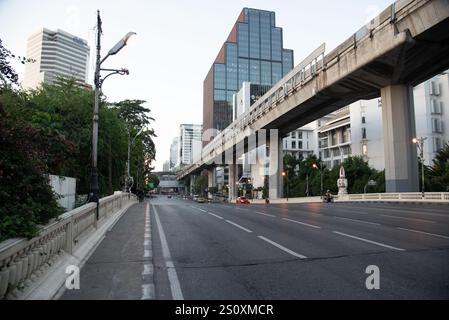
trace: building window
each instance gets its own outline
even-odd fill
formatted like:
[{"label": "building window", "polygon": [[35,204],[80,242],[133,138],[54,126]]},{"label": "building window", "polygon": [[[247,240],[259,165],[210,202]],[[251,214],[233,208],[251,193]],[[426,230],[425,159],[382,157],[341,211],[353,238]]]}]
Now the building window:
[{"label": "building window", "polygon": [[298,131],[297,133],[298,135],[298,139],[302,139],[303,135],[302,136],[302,131]]},{"label": "building window", "polygon": [[282,67],[281,63],[275,62],[273,62],[272,65],[272,83],[273,85],[279,81],[281,78],[282,80]]},{"label": "building window", "polygon": [[303,145],[302,141],[298,141],[298,149],[303,149]]},{"label": "building window", "polygon": [[294,132],[291,132],[291,137],[294,139],[296,139],[296,131],[292,131]]},{"label": "building window", "polygon": [[291,50],[283,50],[282,54],[283,72],[283,76],[293,69],[293,51]]},{"label": "building window", "polygon": [[435,81],[431,81],[430,86],[430,95],[432,95],[436,96],[440,95],[440,88],[439,83]]},{"label": "building window", "polygon": [[249,15],[249,54],[250,58],[253,58],[260,59],[260,32],[259,19],[259,12],[257,11],[250,10]]},{"label": "building window", "polygon": [[440,119],[434,118],[432,120],[432,129],[433,133],[441,133],[442,131],[442,121]]},{"label": "building window", "polygon": [[366,119],[364,115],[362,117],[362,124],[365,124],[366,123]]},{"label": "building window", "polygon": [[250,60],[250,82],[256,84],[260,84],[260,61],[258,60]]},{"label": "building window", "polygon": [[223,64],[215,64],[214,67],[214,88],[217,89],[226,89],[226,72],[225,65]]},{"label": "building window", "polygon": [[227,89],[233,90],[237,90],[237,70],[238,72],[237,63],[237,47],[235,44],[227,43],[226,46],[226,60],[227,76],[226,80],[227,84]]},{"label": "building window", "polygon": [[238,53],[240,57],[244,57],[246,58],[248,57],[249,45],[249,38],[248,25],[246,24],[239,23],[238,26],[238,41],[237,39],[238,45]]},{"label": "building window", "polygon": [[362,128],[362,139],[367,139],[367,137],[366,128]]},{"label": "building window", "polygon": [[275,28],[277,27],[273,28],[272,27],[271,42],[271,47],[272,53],[271,51],[272,60],[277,61],[281,61],[282,59],[282,32],[281,28]]},{"label": "building window", "polygon": [[261,59],[270,60],[271,60],[271,38],[270,33],[271,29],[270,18],[270,14],[271,13],[262,11],[260,14],[261,15],[260,20],[261,41],[260,46]]},{"label": "building window", "polygon": [[434,145],[434,152],[438,152],[441,148],[442,150],[442,142],[441,138],[437,137],[434,137],[433,141]]},{"label": "building window", "polygon": [[292,141],[291,143],[292,147],[292,149],[296,149],[296,141]]},{"label": "building window", "polygon": [[271,86],[271,63],[268,61],[261,61],[261,84],[263,85],[267,85]]},{"label": "building window", "polygon": [[441,114],[442,104],[442,102],[439,103],[439,102],[434,99],[431,99],[431,113],[434,114]]}]

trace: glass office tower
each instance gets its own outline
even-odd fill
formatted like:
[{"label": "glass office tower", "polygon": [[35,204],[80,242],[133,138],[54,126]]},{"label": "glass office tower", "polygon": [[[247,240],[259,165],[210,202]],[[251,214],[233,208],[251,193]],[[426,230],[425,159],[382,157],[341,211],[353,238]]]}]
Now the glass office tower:
[{"label": "glass office tower", "polygon": [[206,77],[204,81],[203,98],[203,130],[212,129],[224,130],[232,121],[233,117],[232,103],[234,94],[239,91],[244,81],[248,81],[267,90],[276,83],[289,71],[293,68],[293,50],[283,48],[282,28],[276,27],[275,22],[275,12],[245,8],[244,7]]}]

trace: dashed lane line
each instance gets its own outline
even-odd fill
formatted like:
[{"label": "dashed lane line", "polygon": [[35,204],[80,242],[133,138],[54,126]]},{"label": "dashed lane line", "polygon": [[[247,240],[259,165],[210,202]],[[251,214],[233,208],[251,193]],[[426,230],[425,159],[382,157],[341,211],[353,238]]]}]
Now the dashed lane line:
[{"label": "dashed lane line", "polygon": [[401,251],[405,251],[405,249],[400,248],[388,245],[370,240],[355,236],[344,233],[337,231],[332,231],[333,233],[341,235],[347,237],[362,241],[368,243],[387,248],[394,250]]},{"label": "dashed lane line", "polygon": [[303,255],[297,253],[275,242],[263,236],[259,236],[257,237],[269,243],[285,252],[286,252],[291,255],[302,259],[306,259],[307,257]]}]

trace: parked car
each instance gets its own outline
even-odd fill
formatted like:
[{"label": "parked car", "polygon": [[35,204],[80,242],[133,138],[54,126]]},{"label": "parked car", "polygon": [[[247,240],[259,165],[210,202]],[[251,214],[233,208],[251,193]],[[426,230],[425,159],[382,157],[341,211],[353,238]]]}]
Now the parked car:
[{"label": "parked car", "polygon": [[196,201],[196,202],[200,203],[204,203],[206,201],[205,198],[201,197],[198,197]]},{"label": "parked car", "polygon": [[250,204],[250,202],[247,198],[242,196],[243,197],[238,197],[236,200],[236,204]]}]

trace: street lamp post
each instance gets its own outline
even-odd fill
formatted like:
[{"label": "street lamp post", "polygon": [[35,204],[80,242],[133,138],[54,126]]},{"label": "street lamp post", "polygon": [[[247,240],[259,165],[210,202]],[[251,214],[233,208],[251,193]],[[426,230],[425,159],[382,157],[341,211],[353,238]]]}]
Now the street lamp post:
[{"label": "street lamp post", "polygon": [[[96,222],[99,218],[99,196],[98,173],[97,163],[98,155],[98,133],[99,111],[99,102],[102,83],[107,77],[113,74],[129,74],[128,70],[124,69],[101,69],[101,64],[111,55],[118,53],[126,44],[128,40],[134,33],[130,32],[123,38],[110,50],[106,56],[102,59],[100,54],[101,46],[102,23],[99,10],[97,10],[97,33],[96,56],[96,63],[94,79],[95,89],[93,120],[92,133],[92,164],[90,182],[90,202],[96,202]],[[102,81],[100,72],[102,70],[111,72]]]},{"label": "street lamp post", "polygon": [[283,171],[282,174],[283,177],[286,177],[286,186],[287,190],[286,197],[286,201],[288,201],[289,193],[289,188],[288,177],[288,173],[287,171]]},{"label": "street lamp post", "polygon": [[421,169],[421,186],[422,198],[426,197],[425,196],[425,185],[424,166],[424,152],[423,147],[424,141],[428,138],[426,137],[423,137],[419,138],[413,138],[412,142],[417,145],[418,150],[420,151]]},{"label": "street lamp post", "polygon": [[318,167],[318,166],[315,162],[312,166],[314,167],[312,168],[318,169],[320,173],[320,185],[321,183],[320,191],[321,195],[320,193],[321,199],[323,196],[323,175],[322,168],[323,170],[322,166]]}]

